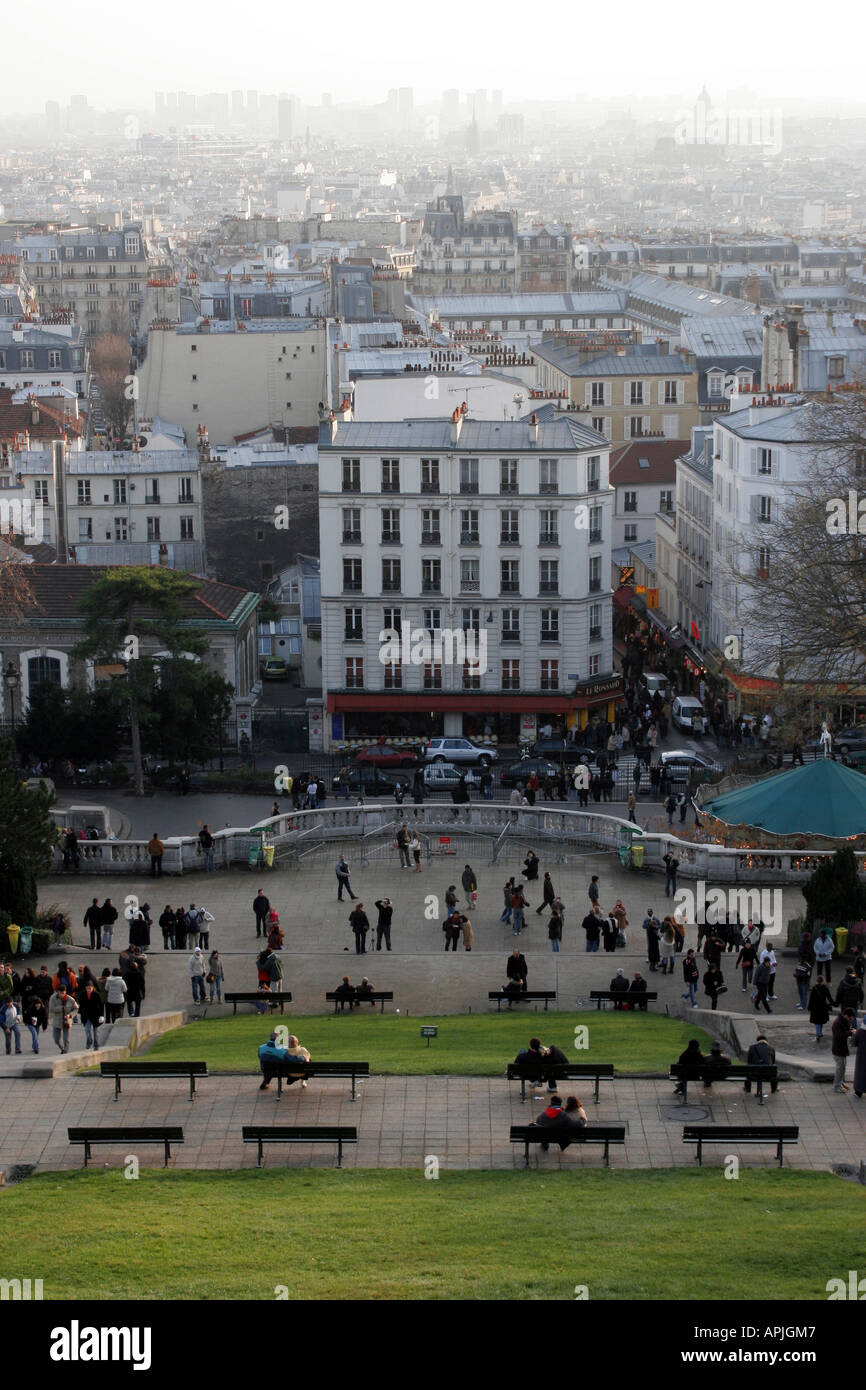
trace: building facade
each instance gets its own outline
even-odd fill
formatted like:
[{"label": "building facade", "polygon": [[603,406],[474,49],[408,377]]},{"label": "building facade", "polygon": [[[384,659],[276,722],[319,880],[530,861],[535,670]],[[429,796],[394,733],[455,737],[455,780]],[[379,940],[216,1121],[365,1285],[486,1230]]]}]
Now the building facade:
[{"label": "building facade", "polygon": [[444,195],[428,206],[418,244],[413,284],[414,292],[422,295],[483,293],[487,292],[510,293],[516,288],[516,226],[514,216],[506,211],[491,211],[465,216],[462,195]]}]

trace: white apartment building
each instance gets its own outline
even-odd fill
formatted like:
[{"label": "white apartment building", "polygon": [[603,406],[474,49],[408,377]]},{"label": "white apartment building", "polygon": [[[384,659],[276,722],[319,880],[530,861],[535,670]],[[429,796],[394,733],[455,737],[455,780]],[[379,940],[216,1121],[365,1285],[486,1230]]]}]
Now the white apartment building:
[{"label": "white apartment building", "polygon": [[[550,721],[583,727],[594,712],[609,718],[622,681],[613,671],[610,571],[612,495],[609,485],[609,444],[593,431],[570,416],[542,423],[526,421],[481,422],[456,409],[450,419],[363,423],[335,417],[320,428],[319,455],[323,677],[327,744],[358,736],[487,735],[513,743]],[[401,633],[401,652],[383,651],[383,632]],[[478,660],[463,661],[461,643],[471,644]]]},{"label": "white apartment building", "polygon": [[[713,586],[711,575],[713,508],[713,427],[699,427],[692,431],[692,446],[676,462],[675,604],[667,610],[671,620],[679,623],[684,639],[700,654],[711,639],[711,621]],[[659,522],[656,534],[663,529]]]}]

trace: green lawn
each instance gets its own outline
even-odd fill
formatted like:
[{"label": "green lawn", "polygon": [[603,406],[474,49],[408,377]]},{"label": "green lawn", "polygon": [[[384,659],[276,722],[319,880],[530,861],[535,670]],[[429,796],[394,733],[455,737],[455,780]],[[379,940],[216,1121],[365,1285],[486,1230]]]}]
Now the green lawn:
[{"label": "green lawn", "polygon": [[[280,1023],[288,1027],[317,1060],[369,1060],[372,1073],[407,1074],[499,1075],[533,1035],[558,1046],[577,1062],[609,1062],[622,1072],[667,1074],[670,1063],[680,1055],[690,1037],[697,1037],[708,1052],[711,1038],[693,1024],[657,1015],[605,1011],[442,1016],[429,1018],[382,1015],[372,1009],[361,1014],[296,1016],[243,1016],[195,1022],[163,1035],[148,1049],[148,1056],[165,1060],[205,1060],[212,1071],[248,1073],[258,1070],[257,1048]],[[433,1023],[440,1031],[428,1048],[419,1028]],[[577,1026],[588,1030],[585,1038],[575,1033]],[[575,1048],[576,1041],[587,1041],[588,1046]]]},{"label": "green lawn", "polygon": [[[573,1300],[576,1286],[587,1285],[589,1299],[727,1300],[751,1297],[824,1301],[827,1281],[862,1266],[866,1192],[861,1186],[815,1172],[742,1169],[739,1179],[726,1181],[719,1167],[702,1171],[441,1172],[438,1180],[425,1180],[420,1170],[166,1172],[144,1170],[133,1185],[118,1170],[37,1176],[0,1194],[3,1216],[32,1277],[43,1277],[45,1299],[272,1299],[281,1284],[297,1299]],[[79,1239],[59,1240],[48,1212],[74,1213],[75,1230],[85,1233],[86,1259]]]}]

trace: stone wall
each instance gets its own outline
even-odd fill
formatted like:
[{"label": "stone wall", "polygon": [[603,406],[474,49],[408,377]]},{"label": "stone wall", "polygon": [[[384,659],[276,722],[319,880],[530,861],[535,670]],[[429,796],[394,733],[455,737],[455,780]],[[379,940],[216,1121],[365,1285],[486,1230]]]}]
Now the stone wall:
[{"label": "stone wall", "polygon": [[[298,553],[319,556],[318,489],[318,469],[316,465],[228,467],[221,463],[208,463],[202,466],[207,572],[219,580],[261,593],[268,581],[263,575],[262,565],[271,564],[273,575],[294,562]],[[275,528],[275,508],[284,506],[289,507],[289,529]]]}]

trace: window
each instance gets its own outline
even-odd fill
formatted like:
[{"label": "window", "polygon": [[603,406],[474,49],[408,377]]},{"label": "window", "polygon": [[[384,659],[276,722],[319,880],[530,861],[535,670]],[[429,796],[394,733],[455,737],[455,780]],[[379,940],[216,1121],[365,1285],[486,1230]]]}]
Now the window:
[{"label": "window", "polygon": [[609,419],[606,417],[591,417],[591,425],[592,429],[603,436],[608,437],[609,427]]},{"label": "window", "polygon": [[385,508],[382,512],[382,521],[381,544],[400,544],[400,510],[395,508]]},{"label": "window", "polygon": [[541,509],[539,515],[539,545],[559,545],[558,524],[558,512],[554,509]]},{"label": "window", "polygon": [[590,384],[590,404],[596,406],[605,406],[605,383],[597,381]]},{"label": "window", "polygon": [[148,542],[158,542],[160,539],[160,518],[151,516],[146,518],[147,536]]},{"label": "window", "polygon": [[382,459],[381,463],[382,467],[382,492],[400,492],[399,469],[399,459]]},{"label": "window", "polygon": [[772,450],[767,448],[758,448],[758,474],[772,475],[773,469],[773,459]]},{"label": "window", "polygon": [[432,634],[441,628],[441,610],[437,608],[423,608],[423,626],[427,632]]},{"label": "window", "polygon": [[506,659],[502,661],[502,687],[503,691],[510,690],[519,690],[520,686],[520,662],[516,659]]},{"label": "window", "polygon": [[590,640],[600,640],[602,635],[601,620],[602,611],[600,604],[591,604],[589,608],[589,634]]},{"label": "window", "polygon": [[346,683],[346,689],[364,689],[364,664],[363,657],[345,657]]},{"label": "window", "polygon": [[600,658],[598,652],[589,656],[589,676],[598,676],[600,669]]},{"label": "window", "polygon": [[637,512],[638,508],[637,503],[637,491],[625,491],[623,495],[623,508],[625,512]]},{"label": "window", "polygon": [[660,491],[660,497],[659,510],[664,513],[672,513],[674,510],[674,492],[670,489],[664,489]]},{"label": "window", "polygon": [[362,592],[362,562],[360,558],[343,558],[343,592]]},{"label": "window", "polygon": [[666,380],[664,383],[664,404],[671,405],[678,403],[678,384],[676,380]]},{"label": "window", "polygon": [[644,383],[640,381],[630,381],[629,403],[632,405],[644,405]]},{"label": "window", "polygon": [[128,529],[126,517],[114,517],[114,538],[115,542],[127,541],[128,537]]},{"label": "window", "polygon": [[78,521],[79,541],[92,541],[93,537],[92,523],[92,519],[88,517],[80,517]]},{"label": "window", "polygon": [[387,558],[382,560],[382,592],[401,592],[401,561],[396,558]]},{"label": "window", "polygon": [[77,501],[78,505],[91,505],[91,484],[89,479],[77,479]]},{"label": "window", "polygon": [[770,570],[770,551],[768,547],[760,547],[757,554],[757,563],[758,573],[760,578],[769,578]]},{"label": "window", "polygon": [[460,493],[465,494],[475,494],[479,493],[478,470],[478,459],[460,458]]},{"label": "window", "polygon": [[402,663],[398,661],[385,663],[383,669],[383,688],[387,690],[397,690],[402,689],[403,685],[402,676]]},{"label": "window", "polygon": [[541,608],[541,620],[540,641],[545,642],[559,642],[559,610],[554,608]]},{"label": "window", "polygon": [[601,588],[601,556],[590,557],[589,564],[589,592],[600,592]]},{"label": "window", "polygon": [[464,661],[462,675],[462,688],[465,690],[481,690],[481,674],[474,662]]},{"label": "window", "polygon": [[519,560],[502,560],[500,564],[501,579],[500,586],[502,593],[520,593],[519,578]]},{"label": "window", "polygon": [[828,371],[827,369],[828,378],[842,378],[845,374],[845,358],[840,356],[828,357]]},{"label": "window", "polygon": [[500,464],[500,494],[517,493],[519,489],[518,478],[518,463],[516,459],[501,459]]},{"label": "window", "polygon": [[439,478],[439,460],[432,458],[421,458],[421,493],[439,493],[440,489]]},{"label": "window", "polygon": [[559,664],[558,659],[542,659],[540,663],[540,687],[542,691],[559,690]]},{"label": "window", "polygon": [[558,459],[541,459],[539,467],[539,492],[544,493],[558,493]]},{"label": "window", "polygon": [[638,438],[643,437],[645,432],[644,425],[644,417],[634,416],[629,417],[629,433],[631,438]]},{"label": "window", "polygon": [[508,509],[501,512],[500,535],[500,544],[519,544],[519,514],[517,509]]},{"label": "window", "polygon": [[467,631],[480,632],[480,608],[462,608],[462,631]]},{"label": "window", "polygon": [[440,515],[439,509],[422,509],[422,544],[430,544],[437,545],[441,544]]},{"label": "window", "polygon": [[191,516],[180,516],[180,540],[194,540],[194,518]]},{"label": "window", "polygon": [[589,508],[589,542],[592,544],[601,542],[602,538],[602,508],[596,505]]},{"label": "window", "polygon": [[587,490],[590,492],[600,490],[600,456],[589,456],[587,463]]},{"label": "window", "polygon": [[50,350],[48,353],[48,364],[49,368],[59,369],[62,365],[62,354],[60,351]]},{"label": "window", "polygon": [[47,684],[61,686],[61,664],[58,658],[44,656],[28,658],[28,683],[31,693],[37,685]]},{"label": "window", "polygon": [[441,663],[435,663],[429,662],[424,665],[423,686],[423,690],[442,690],[442,672]]},{"label": "window", "polygon": [[708,374],[708,392],[710,399],[719,400],[723,399],[724,385],[724,374],[719,372],[712,372]]},{"label": "window", "polygon": [[520,642],[520,610],[516,608],[504,608],[502,613],[501,642]]},{"label": "window", "polygon": [[772,497],[765,495],[761,495],[754,498],[753,502],[755,515],[755,520],[763,524],[768,524],[772,522]]},{"label": "window", "polygon": [[540,560],[540,573],[539,588],[541,593],[559,593],[558,576],[558,560]]},{"label": "window", "polygon": [[480,592],[480,561],[476,558],[460,560],[460,586],[461,592]]},{"label": "window", "polygon": [[48,504],[48,481],[45,479],[37,479],[34,484],[34,500]]},{"label": "window", "polygon": [[158,479],[147,479],[145,482],[145,503],[159,504],[160,500],[159,483]]},{"label": "window", "polygon": [[385,629],[393,628],[396,632],[401,632],[401,624],[402,612],[401,608],[386,606],[383,610],[383,625]]},{"label": "window", "polygon": [[342,458],[342,492],[347,493],[357,493],[361,492],[360,479],[360,458]]},{"label": "window", "polygon": [[460,513],[460,544],[477,544],[479,540],[479,511],[475,509],[462,509]]},{"label": "window", "polygon": [[638,528],[636,524],[632,523],[630,524],[626,524],[624,528],[624,542],[636,542],[638,537]]},{"label": "window", "polygon": [[362,536],[361,531],[361,508],[342,508],[342,543],[360,544]]},{"label": "window", "polygon": [[27,368],[31,369],[35,367],[34,351],[29,349],[23,349],[20,354],[20,366],[22,369]]}]

